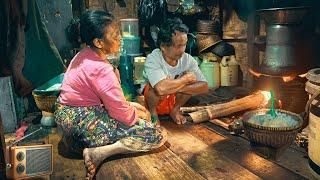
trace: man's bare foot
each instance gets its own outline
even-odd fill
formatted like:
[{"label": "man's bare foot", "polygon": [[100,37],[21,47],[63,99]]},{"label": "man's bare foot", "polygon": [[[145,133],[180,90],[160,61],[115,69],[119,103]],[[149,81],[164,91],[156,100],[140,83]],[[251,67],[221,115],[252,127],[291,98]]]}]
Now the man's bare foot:
[{"label": "man's bare foot", "polygon": [[102,156],[100,156],[99,152],[95,151],[94,152],[95,148],[85,148],[83,151],[83,156],[84,162],[86,169],[86,179],[91,180],[93,179],[96,173],[97,168],[103,160],[104,159],[98,158]]},{"label": "man's bare foot", "polygon": [[186,123],[186,117],[184,117],[181,113],[178,108],[177,109],[173,109],[170,113],[170,117],[172,118],[174,122],[178,124],[182,124]]}]

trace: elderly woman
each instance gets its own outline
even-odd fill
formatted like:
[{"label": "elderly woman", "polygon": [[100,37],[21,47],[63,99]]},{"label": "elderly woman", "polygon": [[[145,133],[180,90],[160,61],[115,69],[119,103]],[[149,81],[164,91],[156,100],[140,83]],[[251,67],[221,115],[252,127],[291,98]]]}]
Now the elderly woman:
[{"label": "elderly woman", "polygon": [[92,179],[96,172],[96,167],[106,158],[114,154],[144,151],[149,151],[163,145],[166,140],[166,132],[160,128],[154,126],[150,121],[150,113],[142,106],[136,103],[126,101],[121,88],[119,80],[119,74],[117,70],[109,61],[107,57],[111,54],[118,53],[120,42],[120,35],[117,23],[112,15],[104,11],[89,11],[82,15],[76,26],[71,26],[71,30],[80,35],[78,36],[73,35],[76,41],[79,39],[88,46],[82,49],[72,60],[65,74],[61,89],[61,93],[58,99],[55,115],[58,126],[63,129],[63,133],[66,139],[71,139],[69,146],[74,149],[83,149],[83,157],[87,172],[86,175],[88,179]]}]

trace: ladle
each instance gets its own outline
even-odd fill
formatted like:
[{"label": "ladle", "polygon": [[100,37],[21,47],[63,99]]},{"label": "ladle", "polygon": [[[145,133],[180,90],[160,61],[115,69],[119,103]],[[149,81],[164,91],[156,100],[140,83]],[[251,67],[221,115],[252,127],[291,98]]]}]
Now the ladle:
[{"label": "ladle", "polygon": [[275,111],[275,105],[274,94],[272,90],[270,90],[271,98],[271,106],[270,110],[266,113],[269,114],[273,117],[271,118],[276,118],[277,116],[276,112]]}]

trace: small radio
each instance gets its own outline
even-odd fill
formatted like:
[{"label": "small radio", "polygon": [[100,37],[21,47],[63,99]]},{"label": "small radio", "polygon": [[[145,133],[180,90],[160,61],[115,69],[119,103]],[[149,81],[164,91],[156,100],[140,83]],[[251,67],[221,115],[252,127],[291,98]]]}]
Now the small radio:
[{"label": "small radio", "polygon": [[51,144],[45,144],[43,145],[18,146],[7,147],[6,152],[6,160],[9,167],[7,170],[7,177],[11,179],[25,179],[30,177],[39,176],[43,176],[51,174],[53,170],[53,149]]}]

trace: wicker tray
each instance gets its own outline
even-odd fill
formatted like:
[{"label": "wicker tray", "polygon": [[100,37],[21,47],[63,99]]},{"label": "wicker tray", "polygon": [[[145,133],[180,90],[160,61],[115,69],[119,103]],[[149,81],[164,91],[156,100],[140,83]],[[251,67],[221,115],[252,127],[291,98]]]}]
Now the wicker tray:
[{"label": "wicker tray", "polygon": [[268,127],[262,126],[248,122],[248,121],[252,116],[262,114],[266,114],[266,112],[270,110],[268,109],[260,109],[258,110],[249,111],[243,115],[243,124],[245,132],[245,134],[251,142],[257,143],[276,148],[279,148],[283,147],[288,146],[292,143],[301,127],[303,122],[303,119],[298,115],[294,113],[288,111],[277,109],[276,111],[280,112],[285,113],[293,118],[294,120],[298,121],[298,122],[296,126],[288,127]]}]

